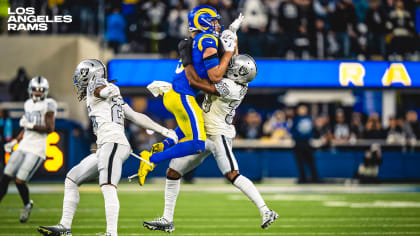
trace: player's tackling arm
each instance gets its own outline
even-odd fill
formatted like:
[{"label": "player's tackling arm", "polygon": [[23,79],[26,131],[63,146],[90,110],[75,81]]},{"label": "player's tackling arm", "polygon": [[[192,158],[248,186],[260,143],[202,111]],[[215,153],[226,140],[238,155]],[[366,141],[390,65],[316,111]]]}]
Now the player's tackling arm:
[{"label": "player's tackling arm", "polygon": [[166,128],[158,124],[151,119],[147,116],[141,113],[137,112],[134,111],[128,104],[124,104],[123,107],[124,114],[127,119],[131,121],[135,124],[146,129],[148,129],[159,133],[166,137],[170,138],[171,139],[176,143],[178,142],[178,137],[174,131]]},{"label": "player's tackling arm", "polygon": [[187,65],[185,68],[185,73],[190,85],[195,88],[205,92],[219,96],[219,94],[216,89],[215,85],[210,82],[209,80],[203,79],[200,78],[192,65]]}]

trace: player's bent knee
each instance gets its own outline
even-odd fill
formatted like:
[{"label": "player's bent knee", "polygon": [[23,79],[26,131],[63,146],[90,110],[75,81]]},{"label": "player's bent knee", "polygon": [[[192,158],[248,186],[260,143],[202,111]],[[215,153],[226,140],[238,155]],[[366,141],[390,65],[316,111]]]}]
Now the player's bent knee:
[{"label": "player's bent knee", "polygon": [[166,173],[167,175],[167,179],[173,180],[177,180],[181,178],[183,176],[176,171],[171,168],[168,168]]},{"label": "player's bent knee", "polygon": [[17,184],[25,184],[25,181],[18,178],[16,178],[15,181]]},{"label": "player's bent knee", "polygon": [[235,171],[231,171],[225,174],[225,176],[232,184],[236,179],[239,175],[240,175],[238,170],[233,170]]}]

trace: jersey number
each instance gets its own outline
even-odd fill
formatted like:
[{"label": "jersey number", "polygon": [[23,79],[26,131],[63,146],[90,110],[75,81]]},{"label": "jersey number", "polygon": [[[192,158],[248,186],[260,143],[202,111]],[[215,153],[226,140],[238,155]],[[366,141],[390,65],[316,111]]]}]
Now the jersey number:
[{"label": "jersey number", "polygon": [[25,115],[27,119],[30,123],[34,123],[34,124],[39,126],[40,124],[41,126],[41,112],[39,111],[34,111],[30,112],[27,112]]},{"label": "jersey number", "polygon": [[230,109],[228,113],[225,118],[225,122],[230,125],[232,124],[234,116],[235,116],[235,112],[236,108],[240,105],[241,101],[240,100],[238,101],[233,101],[229,103],[229,107]]},{"label": "jersey number", "polygon": [[112,98],[112,102],[114,103],[111,108],[111,113],[112,121],[115,123],[122,125],[124,125],[124,119],[122,105],[121,105],[122,103],[121,98],[117,97],[113,97],[115,98]]},{"label": "jersey number", "polygon": [[[94,116],[89,116],[92,122],[93,132],[96,134],[98,127],[98,125],[96,121],[96,117]],[[92,113],[91,112],[91,108],[92,107],[88,106],[88,114]]]}]

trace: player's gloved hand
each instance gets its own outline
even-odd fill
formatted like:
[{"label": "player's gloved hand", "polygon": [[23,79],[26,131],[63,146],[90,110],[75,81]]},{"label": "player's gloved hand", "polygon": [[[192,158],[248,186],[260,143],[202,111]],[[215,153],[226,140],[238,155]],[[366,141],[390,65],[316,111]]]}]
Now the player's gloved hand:
[{"label": "player's gloved hand", "polygon": [[24,115],[20,120],[19,123],[20,127],[29,129],[33,129],[34,125],[35,127],[35,122],[29,122]]},{"label": "player's gloved hand", "polygon": [[191,36],[180,41],[178,45],[178,51],[184,67],[193,63],[192,60],[192,50],[193,38],[192,40]]},{"label": "player's gloved hand", "polygon": [[4,151],[7,152],[11,152],[14,146],[18,143],[16,139],[13,140],[5,144],[4,145]]},{"label": "player's gloved hand", "polygon": [[233,21],[229,27],[229,31],[230,30],[234,33],[236,33],[239,29],[244,19],[244,16],[241,12],[238,17],[239,18],[237,18]]},{"label": "player's gloved hand", "polygon": [[153,144],[151,149],[151,153],[153,154],[155,153],[162,152],[164,149],[164,145],[161,141],[160,143]]},{"label": "player's gloved hand", "polygon": [[164,128],[160,133],[164,136],[173,140],[175,145],[176,144],[178,143],[178,137],[175,131],[171,129]]},{"label": "player's gloved hand", "polygon": [[229,30],[226,30],[222,32],[221,41],[223,45],[224,50],[227,52],[234,52],[236,45],[236,38],[237,40],[236,34]]},{"label": "player's gloved hand", "polygon": [[120,95],[120,91],[119,91],[118,87],[112,84],[109,84],[101,90],[99,94],[101,96],[99,97],[106,98],[115,97]]}]

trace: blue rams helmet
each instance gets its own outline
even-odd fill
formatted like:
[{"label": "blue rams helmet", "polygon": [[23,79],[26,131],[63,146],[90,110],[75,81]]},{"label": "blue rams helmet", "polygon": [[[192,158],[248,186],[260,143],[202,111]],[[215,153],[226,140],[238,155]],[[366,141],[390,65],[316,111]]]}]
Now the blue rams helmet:
[{"label": "blue rams helmet", "polygon": [[[217,36],[219,36],[219,34],[216,30],[216,28],[212,23],[213,20],[217,20],[221,19],[221,17],[218,13],[213,7],[206,5],[202,5],[194,8],[190,11],[188,15],[189,31],[199,31]],[[220,32],[223,31],[223,26],[220,26],[221,28]]]}]

